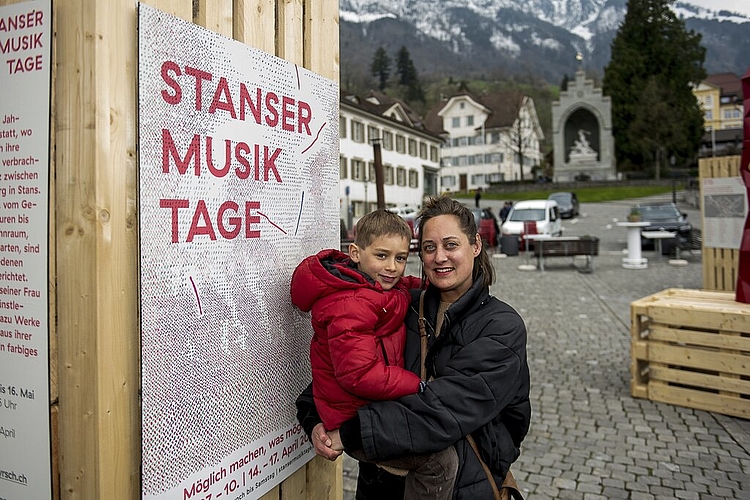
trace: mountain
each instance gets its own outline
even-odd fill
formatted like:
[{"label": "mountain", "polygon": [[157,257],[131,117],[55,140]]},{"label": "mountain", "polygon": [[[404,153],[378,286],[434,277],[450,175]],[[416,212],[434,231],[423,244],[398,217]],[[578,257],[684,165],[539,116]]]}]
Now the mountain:
[{"label": "mountain", "polygon": [[[610,44],[626,13],[626,0],[340,0],[341,83],[343,87],[362,85],[371,80],[369,69],[375,50],[382,45],[393,60],[401,45],[407,46],[421,79],[444,77],[497,79],[517,75],[533,76],[558,85],[565,74],[572,76],[579,67],[602,75],[610,56]],[[732,72],[742,76],[750,63],[750,17],[739,13],[709,10],[685,0],[673,3],[673,10],[684,19],[688,29],[702,34],[702,43],[707,49],[705,66],[708,73]],[[575,56],[579,51],[584,59],[579,63]]]}]

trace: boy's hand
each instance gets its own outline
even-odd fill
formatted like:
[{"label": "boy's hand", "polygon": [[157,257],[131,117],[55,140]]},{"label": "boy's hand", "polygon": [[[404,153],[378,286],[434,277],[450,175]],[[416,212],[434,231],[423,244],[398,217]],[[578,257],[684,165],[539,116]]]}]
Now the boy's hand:
[{"label": "boy's hand", "polygon": [[343,448],[338,434],[338,430],[331,432],[334,433],[338,441],[339,446],[336,450],[332,446],[334,442],[325,429],[322,423],[318,423],[313,429],[311,436],[313,444],[316,454],[332,461],[336,460],[341,455]]}]

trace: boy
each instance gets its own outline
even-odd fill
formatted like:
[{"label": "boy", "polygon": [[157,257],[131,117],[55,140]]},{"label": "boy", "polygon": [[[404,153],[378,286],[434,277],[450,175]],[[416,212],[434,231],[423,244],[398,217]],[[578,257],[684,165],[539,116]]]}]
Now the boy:
[{"label": "boy", "polygon": [[[292,303],[303,311],[311,311],[314,332],[310,352],[313,382],[313,396],[317,410],[326,429],[335,430],[345,421],[355,416],[358,408],[372,400],[394,399],[419,392],[424,383],[417,375],[403,368],[403,354],[406,333],[404,319],[411,300],[408,288],[420,288],[421,280],[414,277],[403,277],[408,256],[412,231],[400,215],[384,210],[378,210],[363,216],[357,224],[355,241],[349,247],[349,256],[337,250],[324,250],[303,260],[294,271],[291,284]],[[394,472],[393,468],[407,469],[405,498],[412,499],[430,498],[450,499],[458,467],[458,460],[454,447],[433,454],[406,457],[379,464]],[[362,454],[354,453],[356,459],[367,460]]]}]

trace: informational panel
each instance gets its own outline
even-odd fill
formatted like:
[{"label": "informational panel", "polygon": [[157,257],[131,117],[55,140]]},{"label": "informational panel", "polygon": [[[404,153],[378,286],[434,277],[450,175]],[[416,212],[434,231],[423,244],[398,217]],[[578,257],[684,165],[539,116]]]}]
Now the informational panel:
[{"label": "informational panel", "polygon": [[704,220],[702,230],[703,243],[707,247],[735,249],[739,249],[746,217],[748,212],[748,203],[745,186],[741,177],[727,177],[725,178],[707,178],[702,180],[703,206]]},{"label": "informational panel", "polygon": [[0,162],[0,332],[0,499],[35,500],[51,498],[51,463],[50,440],[48,284],[49,143],[52,18],[49,0],[0,6]]},{"label": "informational panel", "polygon": [[309,344],[312,333],[309,318],[291,307],[289,290],[291,273],[304,256],[338,245],[338,85],[301,67],[141,4],[139,8],[139,210],[140,218],[142,350],[142,497],[149,499],[248,499],[260,497],[312,458],[314,453],[296,420],[294,400],[310,381]]}]

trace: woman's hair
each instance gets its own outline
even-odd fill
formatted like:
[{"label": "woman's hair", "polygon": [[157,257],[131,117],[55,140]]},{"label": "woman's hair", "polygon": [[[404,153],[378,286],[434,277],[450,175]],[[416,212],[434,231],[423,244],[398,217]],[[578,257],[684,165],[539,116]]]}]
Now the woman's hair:
[{"label": "woman's hair", "polygon": [[397,214],[383,209],[379,209],[365,215],[357,222],[356,227],[355,244],[359,247],[363,249],[370,245],[375,238],[391,235],[404,237],[409,242],[412,237],[412,231],[404,219]]},{"label": "woman's hair", "polygon": [[[443,195],[429,198],[417,215],[420,230],[418,235],[420,258],[421,254],[423,233],[422,228],[432,218],[443,215],[452,215],[458,219],[460,229],[467,237],[471,245],[475,244],[478,237],[478,230],[473,212],[465,206],[447,196]],[[472,279],[476,280],[481,272],[483,285],[488,287],[495,282],[495,272],[483,243],[480,253],[474,259]]]}]

